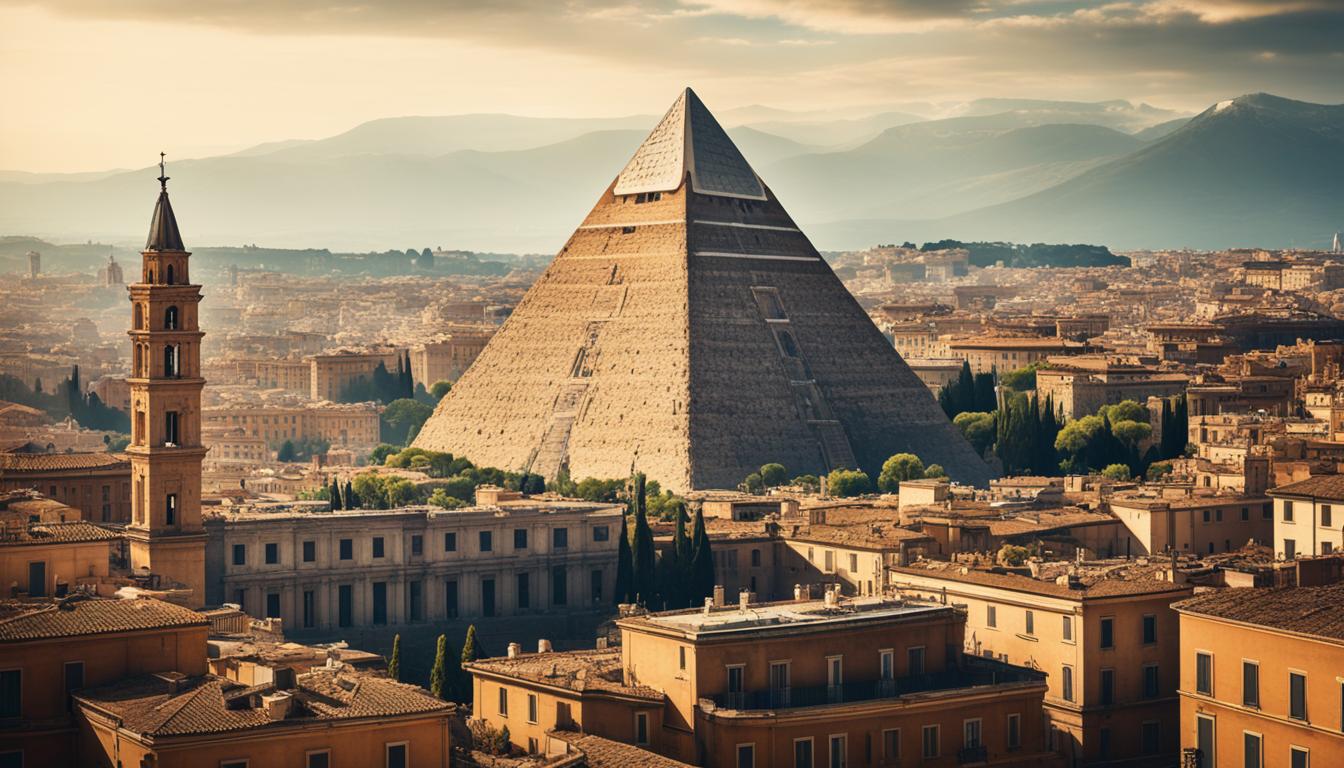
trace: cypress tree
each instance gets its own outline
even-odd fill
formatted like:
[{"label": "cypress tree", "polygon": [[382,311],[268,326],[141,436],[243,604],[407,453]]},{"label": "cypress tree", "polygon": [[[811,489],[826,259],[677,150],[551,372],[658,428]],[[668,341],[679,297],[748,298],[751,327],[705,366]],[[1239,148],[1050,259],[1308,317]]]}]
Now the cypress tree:
[{"label": "cypress tree", "polygon": [[394,636],[391,656],[387,664],[387,673],[389,677],[395,680],[399,680],[400,668],[400,647],[401,643],[399,633]]},{"label": "cypress tree", "polygon": [[461,666],[478,659],[478,652],[476,646],[476,632],[474,624],[468,626],[460,656],[460,662],[457,675],[459,688],[458,698],[469,703],[475,698],[471,683],[470,673]]},{"label": "cypress tree", "polygon": [[690,575],[688,582],[691,591],[688,602],[699,603],[707,597],[712,596],[716,578],[710,543],[705,527],[702,508],[698,506],[695,511],[694,524],[690,545],[693,551],[691,562]]},{"label": "cypress tree", "polygon": [[614,596],[614,600],[616,604],[633,602],[633,576],[632,555],[627,517],[623,513],[618,544],[618,558]]},{"label": "cypress tree", "polygon": [[440,634],[437,638],[435,657],[430,676],[430,690],[432,695],[440,699],[445,699],[447,642],[445,635]]},{"label": "cypress tree", "polygon": [[348,480],[345,484],[343,496],[343,505],[345,509],[356,509],[361,508],[360,502],[358,497],[353,490],[352,482]]},{"label": "cypress tree", "polygon": [[341,495],[339,483],[334,478],[328,490],[332,510],[337,511],[342,509]]},{"label": "cypress tree", "polygon": [[655,552],[652,533],[647,521],[645,491],[645,475],[636,472],[631,502],[635,519],[632,565],[634,580],[634,590],[639,600],[647,601],[651,599],[657,589],[655,568]]},{"label": "cypress tree", "polygon": [[975,386],[974,379],[968,361],[963,361],[963,365],[959,373],[955,394],[954,405],[956,414],[974,409]]}]

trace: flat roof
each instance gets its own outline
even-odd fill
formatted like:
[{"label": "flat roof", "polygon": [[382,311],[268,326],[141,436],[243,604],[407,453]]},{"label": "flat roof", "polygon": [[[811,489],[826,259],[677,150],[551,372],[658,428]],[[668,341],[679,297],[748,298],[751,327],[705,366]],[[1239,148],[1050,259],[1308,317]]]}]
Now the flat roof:
[{"label": "flat roof", "polygon": [[701,609],[655,613],[618,620],[617,625],[634,629],[662,630],[683,635],[693,640],[708,639],[767,631],[787,631],[806,628],[839,628],[844,625],[909,619],[950,613],[953,609],[946,606],[913,601],[873,597],[844,600],[829,608],[823,600],[793,601],[753,604],[744,609],[734,605],[715,608],[707,614]]}]

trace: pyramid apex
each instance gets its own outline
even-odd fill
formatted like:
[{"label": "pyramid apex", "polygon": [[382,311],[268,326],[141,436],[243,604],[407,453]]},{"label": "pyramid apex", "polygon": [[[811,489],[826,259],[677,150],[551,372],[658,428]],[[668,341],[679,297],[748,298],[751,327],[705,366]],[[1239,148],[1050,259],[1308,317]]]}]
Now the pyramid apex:
[{"label": "pyramid apex", "polygon": [[659,123],[640,146],[617,178],[613,192],[618,195],[678,190],[689,174],[693,191],[702,194],[760,200],[766,200],[764,186],[728,135],[693,90],[686,86]]}]

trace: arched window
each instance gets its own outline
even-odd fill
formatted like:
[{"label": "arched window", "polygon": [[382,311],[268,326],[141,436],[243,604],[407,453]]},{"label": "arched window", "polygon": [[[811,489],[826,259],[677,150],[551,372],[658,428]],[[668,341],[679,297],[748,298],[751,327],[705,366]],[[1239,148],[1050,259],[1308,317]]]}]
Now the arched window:
[{"label": "arched window", "polygon": [[134,347],[133,371],[134,375],[139,376],[140,374],[142,363],[142,345],[137,344]]},{"label": "arched window", "polygon": [[168,284],[174,284],[174,266],[170,264],[166,266],[166,278],[165,282]]},{"label": "arched window", "polygon": [[170,306],[166,308],[164,318],[164,326],[165,330],[174,330],[178,329],[179,319],[179,311],[177,306]]},{"label": "arched window", "polygon": [[144,325],[143,320],[143,312],[140,304],[135,304],[133,308],[133,326],[134,330],[142,330]]}]

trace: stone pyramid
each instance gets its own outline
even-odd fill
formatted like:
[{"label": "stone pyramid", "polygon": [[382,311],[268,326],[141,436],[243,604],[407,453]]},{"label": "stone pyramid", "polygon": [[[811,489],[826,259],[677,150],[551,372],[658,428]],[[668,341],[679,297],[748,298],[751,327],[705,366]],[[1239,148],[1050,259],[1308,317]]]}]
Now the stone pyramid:
[{"label": "stone pyramid", "polygon": [[471,367],[424,426],[414,445],[464,456],[478,464],[554,476],[564,468],[572,478],[619,478],[639,470],[671,489],[732,488],[766,462],[781,462],[792,476],[860,466],[875,480],[885,458],[905,450],[944,467],[955,480],[984,485],[990,472],[770,192],[698,97],[687,88],[680,96]]}]

